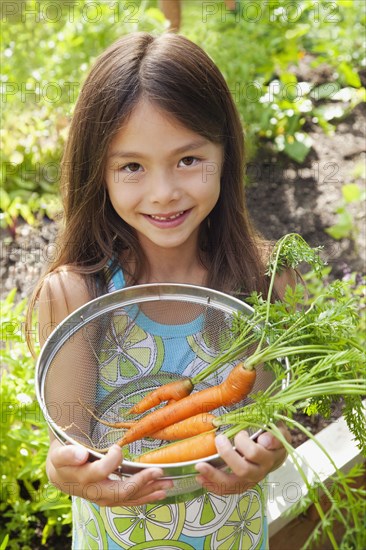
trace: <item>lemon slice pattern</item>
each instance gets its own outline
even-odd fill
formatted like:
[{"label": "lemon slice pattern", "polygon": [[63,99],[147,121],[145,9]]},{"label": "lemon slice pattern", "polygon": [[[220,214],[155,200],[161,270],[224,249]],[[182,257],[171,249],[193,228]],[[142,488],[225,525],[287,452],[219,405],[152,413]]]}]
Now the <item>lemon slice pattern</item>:
[{"label": "lemon slice pattern", "polygon": [[128,315],[122,314],[113,317],[98,355],[100,364],[100,383],[108,392],[137,377],[158,372],[162,365],[164,360],[164,347],[162,338],[149,333],[134,323]]},{"label": "lemon slice pattern", "polygon": [[160,550],[197,550],[192,546],[184,542],[176,541],[171,542],[164,540],[157,540],[153,541],[147,542],[140,544],[131,547],[131,550],[149,550],[147,549],[155,550],[159,549]]},{"label": "lemon slice pattern", "polygon": [[198,332],[198,333],[191,335],[187,337],[187,341],[189,345],[192,350],[203,363],[210,364],[213,360],[217,354],[217,350],[211,344],[207,335],[203,332]]},{"label": "lemon slice pattern", "polygon": [[186,520],[183,530],[183,534],[189,537],[199,537],[206,536],[212,533],[226,522],[233,512],[237,504],[238,495],[221,496],[210,493],[205,493],[186,503]]},{"label": "lemon slice pattern", "polygon": [[230,516],[223,526],[206,539],[205,549],[210,550],[253,550],[261,548],[263,540],[263,525],[264,505],[262,492],[258,487],[258,490],[250,490],[240,497],[235,508]]},{"label": "lemon slice pattern", "polygon": [[[216,349],[202,331],[193,335],[187,337],[187,343],[194,354],[194,359],[188,364],[183,373],[186,376],[193,377],[198,374],[216,358],[218,354],[217,347]],[[207,377],[206,381],[212,383],[220,383],[238,361],[233,361],[228,363],[225,369],[221,369],[219,374],[214,372],[214,376],[218,379],[214,382],[210,381],[211,377]]]},{"label": "lemon slice pattern", "polygon": [[83,548],[83,550],[96,550],[107,547],[107,539],[105,531],[105,527],[98,511],[91,503],[78,497],[73,497],[73,504],[74,546],[76,548]]},{"label": "lemon slice pattern", "polygon": [[185,510],[185,503],[179,504],[156,504],[128,507],[101,508],[101,517],[103,518],[107,532],[111,539],[123,548],[131,548],[131,546],[140,544],[161,539],[168,540],[174,540],[178,539],[182,531],[186,515]]}]

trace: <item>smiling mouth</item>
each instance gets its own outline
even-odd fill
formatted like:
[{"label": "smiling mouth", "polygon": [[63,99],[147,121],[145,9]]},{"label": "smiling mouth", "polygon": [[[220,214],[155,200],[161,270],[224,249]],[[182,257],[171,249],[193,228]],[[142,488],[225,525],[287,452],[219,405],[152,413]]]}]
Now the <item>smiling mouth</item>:
[{"label": "smiling mouth", "polygon": [[181,216],[185,213],[185,211],[181,211],[174,214],[168,216],[156,215],[149,215],[149,217],[155,220],[160,221],[170,221],[175,219]]}]

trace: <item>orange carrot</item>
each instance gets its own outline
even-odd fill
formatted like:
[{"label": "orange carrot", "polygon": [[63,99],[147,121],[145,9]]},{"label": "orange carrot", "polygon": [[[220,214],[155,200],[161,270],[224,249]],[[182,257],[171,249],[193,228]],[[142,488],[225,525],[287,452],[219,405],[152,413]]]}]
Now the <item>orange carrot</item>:
[{"label": "orange carrot", "polygon": [[203,433],[195,437],[176,442],[153,451],[148,452],[136,458],[135,461],[142,463],[157,464],[165,464],[181,462],[200,459],[217,453],[215,442],[215,434],[214,430],[209,432]]},{"label": "orange carrot", "polygon": [[156,389],[149,393],[130,409],[126,414],[140,414],[165,401],[177,401],[189,395],[193,389],[193,384],[189,378],[186,378],[177,380],[164,385]]},{"label": "orange carrot", "polygon": [[[188,438],[213,429],[213,421],[216,417],[214,415],[207,413],[202,413],[168,426],[150,435],[151,438],[169,441],[173,441]],[[100,423],[109,427],[116,429],[129,429],[133,427],[137,424],[137,421],[133,422],[121,421],[115,423],[106,421],[97,417],[93,414],[94,418]]]},{"label": "orange carrot", "polygon": [[166,427],[198,414],[213,410],[221,406],[228,406],[239,402],[244,399],[251,390],[254,384],[256,376],[255,370],[249,370],[245,369],[243,364],[239,363],[231,371],[225,381],[218,385],[192,394],[174,403],[170,404],[163,408],[157,409],[141,419],[132,427],[128,431],[117,443],[121,446],[126,445],[150,435]]},{"label": "orange carrot", "polygon": [[213,421],[216,417],[214,415],[207,413],[201,413],[166,427],[154,433],[149,436],[152,438],[170,441],[184,439],[195,436],[201,433],[210,431],[214,428]]},{"label": "orange carrot", "polygon": [[[169,441],[173,441],[188,438],[213,429],[213,421],[216,417],[214,415],[207,413],[202,413],[186,419],[166,427],[155,433],[151,434],[151,438]],[[138,423],[135,421],[125,421],[111,422],[100,418],[90,409],[79,400],[82,406],[89,412],[92,417],[96,419],[99,423],[115,429],[130,429]]]}]

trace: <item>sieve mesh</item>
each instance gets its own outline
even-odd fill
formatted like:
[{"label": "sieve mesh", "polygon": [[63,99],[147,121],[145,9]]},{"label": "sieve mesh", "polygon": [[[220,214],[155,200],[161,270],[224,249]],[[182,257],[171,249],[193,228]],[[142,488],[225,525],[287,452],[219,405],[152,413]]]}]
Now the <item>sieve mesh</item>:
[{"label": "sieve mesh", "polygon": [[[164,295],[164,285],[144,285],[148,290],[148,295],[140,294],[138,287],[134,287],[134,296],[123,305],[123,291],[111,294],[108,299],[94,301],[71,316],[63,324],[61,331],[56,330],[47,344],[48,350],[41,356],[38,369],[43,403],[49,422],[61,433],[81,444],[99,451],[104,450],[122,437],[124,430],[107,427],[94,417],[109,422],[137,419],[141,416],[126,417],[126,411],[150,391],[166,383],[181,377],[192,377],[200,372],[231,344],[236,335],[235,326],[238,310],[247,315],[251,313],[250,308],[236,300],[229,306],[218,298],[218,293],[197,287],[190,288],[193,296],[178,292],[183,288],[178,286]],[[195,387],[196,391],[221,383],[233,366],[253,353],[254,347],[250,347],[234,361],[227,364]],[[135,455],[158,447],[163,442],[147,438],[129,445],[129,454]],[[259,367],[253,392],[266,388],[272,380],[272,374]],[[247,403],[249,398],[233,407],[216,409],[213,414],[221,414]]]}]

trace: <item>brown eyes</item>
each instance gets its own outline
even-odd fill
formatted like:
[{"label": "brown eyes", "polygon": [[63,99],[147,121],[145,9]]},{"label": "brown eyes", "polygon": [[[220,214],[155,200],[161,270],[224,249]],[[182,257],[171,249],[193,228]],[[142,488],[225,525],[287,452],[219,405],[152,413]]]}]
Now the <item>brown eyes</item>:
[{"label": "brown eyes", "polygon": [[141,166],[139,163],[130,163],[122,167],[120,168],[127,171],[131,173],[139,171],[139,170]]},{"label": "brown eyes", "polygon": [[[141,164],[135,162],[131,162],[118,168],[118,170],[123,171],[125,171],[129,173],[135,173],[141,170],[142,166]],[[183,158],[179,161],[178,166],[182,165],[183,163],[183,166],[192,166],[201,160],[196,157],[192,156],[188,156]]]},{"label": "brown eyes", "polygon": [[199,160],[197,157],[189,156],[182,158],[180,162],[181,162],[186,166],[191,166],[196,163],[195,162]]}]

